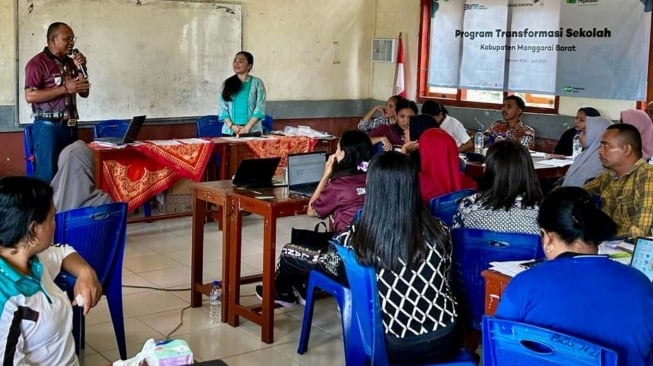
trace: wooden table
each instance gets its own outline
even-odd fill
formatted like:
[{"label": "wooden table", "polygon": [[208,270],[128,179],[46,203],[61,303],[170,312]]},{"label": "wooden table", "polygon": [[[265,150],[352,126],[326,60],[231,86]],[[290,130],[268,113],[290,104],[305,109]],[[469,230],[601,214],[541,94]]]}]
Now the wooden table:
[{"label": "wooden table", "polygon": [[[277,218],[305,214],[309,198],[288,193],[288,189],[280,188],[249,190],[234,189],[230,194],[231,207],[230,236],[228,271],[229,290],[228,295],[228,323],[233,326],[239,326],[239,315],[262,326],[261,340],[266,343],[273,343],[274,317],[274,281],[276,254],[276,228]],[[263,271],[262,275],[263,295],[263,305],[249,306],[240,305],[240,284],[246,282],[241,280],[241,257],[242,215],[243,211],[263,216],[264,220],[263,237]],[[260,199],[256,196],[275,197],[268,199]],[[244,278],[249,282],[249,278]]]},{"label": "wooden table", "polygon": [[[192,256],[191,265],[191,306],[198,307],[202,305],[202,294],[208,295],[210,284],[204,284],[202,279],[203,265],[203,228],[207,202],[214,204],[221,208],[222,230],[222,287],[222,322],[226,321],[233,326],[238,326],[240,316],[261,325],[261,340],[266,343],[273,343],[274,315],[274,278],[276,255],[276,218],[304,214],[307,210],[308,198],[288,193],[286,187],[250,190],[233,187],[230,180],[223,181],[196,183],[191,185],[193,192]],[[242,211],[263,216],[264,220],[263,237],[263,275],[241,276]],[[263,304],[254,306],[244,306],[240,304],[240,285],[261,280],[263,285]],[[263,199],[258,197],[272,197]]]},{"label": "wooden table", "polygon": [[229,292],[228,273],[224,268],[228,268],[230,233],[229,224],[231,209],[229,197],[233,187],[230,181],[217,181],[213,182],[194,183],[191,185],[193,205],[192,218],[191,270],[191,307],[202,307],[202,294],[208,296],[212,283],[204,284],[203,279],[204,235],[204,227],[208,203],[215,204],[218,208],[218,216],[221,220],[222,234],[222,265],[223,271],[222,278],[221,321],[226,323],[227,319],[228,304],[227,300]]},{"label": "wooden table", "polygon": [[[535,170],[537,177],[541,180],[557,178],[564,177],[569,167],[569,165],[561,167],[551,166],[536,163],[538,159],[534,159],[534,164]],[[465,174],[475,179],[480,179],[483,175],[484,169],[484,165],[480,163],[476,162],[466,162]]]}]

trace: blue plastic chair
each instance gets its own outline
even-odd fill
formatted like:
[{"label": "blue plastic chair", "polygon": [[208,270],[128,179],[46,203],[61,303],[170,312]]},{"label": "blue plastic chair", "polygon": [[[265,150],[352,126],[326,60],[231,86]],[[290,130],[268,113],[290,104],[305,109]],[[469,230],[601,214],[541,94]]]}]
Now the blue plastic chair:
[{"label": "blue plastic chair", "polygon": [[274,129],[273,126],[273,117],[270,115],[265,115],[265,117],[262,122],[262,126],[263,134],[268,134]]},{"label": "blue plastic chair", "polygon": [[489,263],[495,261],[529,260],[543,258],[544,254],[540,244],[540,236],[533,234],[497,232],[486,230],[466,228],[460,228],[451,230],[453,245],[453,252],[454,286],[459,304],[459,309],[463,315],[469,328],[480,330],[481,320],[484,313],[485,287],[481,272],[489,268]]},{"label": "blue plastic chair", "polygon": [[[196,137],[218,137],[222,136],[222,132],[221,132],[224,122],[219,120],[218,115],[207,115],[196,120]],[[212,159],[214,160],[216,176],[220,173],[220,167],[221,157],[219,153],[214,152]],[[211,176],[211,174],[208,174],[208,180],[214,180],[218,178]]]},{"label": "blue plastic chair", "polygon": [[93,128],[94,139],[102,137],[120,137],[124,136],[126,132],[130,122],[129,120],[113,119],[96,123]]},{"label": "blue plastic chair", "polygon": [[[370,266],[363,266],[359,264],[352,249],[346,248],[340,245],[336,245],[337,252],[342,259],[351,289],[351,293],[355,293],[351,300],[352,308],[349,321],[349,326],[355,328],[349,331],[349,336],[345,343],[345,352],[350,354],[347,358],[347,365],[368,365],[382,366],[389,365],[382,322],[380,302],[378,294],[376,275],[374,268]],[[475,366],[476,362],[468,352],[463,348],[454,360],[448,362],[433,364],[432,365],[467,366]]]},{"label": "blue plastic chair", "polygon": [[433,216],[442,220],[447,226],[451,226],[453,217],[457,211],[459,202],[464,198],[477,192],[475,189],[465,189],[450,193],[433,198],[429,201],[429,210]]},{"label": "blue plastic chair", "polygon": [[351,292],[348,288],[321,272],[313,269],[310,273],[307,285],[304,312],[299,342],[297,352],[299,354],[304,354],[307,350],[311,327],[315,300],[314,293],[317,288],[321,289],[335,298],[340,309],[343,332],[343,342],[345,345],[345,356],[348,365],[351,363],[347,354],[347,342],[350,337],[349,333],[351,321]]},{"label": "blue plastic chair", "polygon": [[[56,214],[55,242],[68,244],[75,248],[79,255],[84,258],[95,271],[103,288],[103,294],[106,295],[121,359],[127,359],[123,314],[122,293],[122,268],[126,236],[127,203],[117,202],[93,207],[86,207],[60,212]],[[77,355],[84,346],[84,320],[81,307],[73,307],[73,332]],[[71,301],[74,297],[73,291],[76,278],[63,270],[54,281],[68,294]]]},{"label": "blue plastic chair", "polygon": [[219,137],[223,135],[221,131],[224,122],[219,120],[218,115],[207,115],[196,120],[196,137]]},{"label": "blue plastic chair", "polygon": [[[94,139],[105,137],[123,137],[125,134],[129,126],[130,120],[112,119],[96,123],[93,128]],[[151,206],[149,201],[143,204],[144,217],[151,217]]]},{"label": "blue plastic chair", "polygon": [[618,364],[618,354],[612,350],[579,338],[536,326],[513,321],[483,316],[483,366],[515,365],[536,365],[614,366]]},{"label": "blue plastic chair", "polygon": [[24,136],[23,136],[25,160],[25,166],[26,176],[33,176],[35,171],[35,157],[33,151],[32,133],[33,129],[33,125],[30,124],[24,127]]}]

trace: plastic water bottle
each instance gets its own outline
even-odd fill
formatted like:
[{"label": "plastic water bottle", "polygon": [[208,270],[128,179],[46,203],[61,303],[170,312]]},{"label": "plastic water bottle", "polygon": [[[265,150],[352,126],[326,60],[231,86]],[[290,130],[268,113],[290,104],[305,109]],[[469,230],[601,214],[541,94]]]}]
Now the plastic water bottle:
[{"label": "plastic water bottle", "polygon": [[581,152],[582,151],[582,147],[580,141],[580,131],[577,131],[574,137],[573,136],[572,151],[572,157],[574,158],[578,156]]},{"label": "plastic water bottle", "polygon": [[220,312],[221,296],[221,283],[218,281],[213,281],[212,284],[209,295],[209,325],[214,326],[219,324],[221,316]]},{"label": "plastic water bottle", "polygon": [[484,145],[484,135],[481,129],[478,129],[474,137],[474,152],[477,153],[482,153],[482,152]]}]

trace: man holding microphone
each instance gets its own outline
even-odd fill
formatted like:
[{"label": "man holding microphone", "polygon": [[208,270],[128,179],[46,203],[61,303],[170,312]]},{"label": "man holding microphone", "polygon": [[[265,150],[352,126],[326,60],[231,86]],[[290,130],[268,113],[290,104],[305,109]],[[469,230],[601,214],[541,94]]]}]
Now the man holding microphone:
[{"label": "man holding microphone", "polygon": [[25,66],[25,100],[31,104],[34,120],[32,138],[35,161],[35,176],[47,182],[51,181],[56,172],[58,156],[63,148],[77,139],[77,128],[78,114],[76,106],[76,95],[86,98],[89,94],[90,85],[86,73],[86,58],[78,50],[74,49],[75,37],[71,28],[66,23],[56,22],[48,26],[47,37],[47,47],[31,59]]}]

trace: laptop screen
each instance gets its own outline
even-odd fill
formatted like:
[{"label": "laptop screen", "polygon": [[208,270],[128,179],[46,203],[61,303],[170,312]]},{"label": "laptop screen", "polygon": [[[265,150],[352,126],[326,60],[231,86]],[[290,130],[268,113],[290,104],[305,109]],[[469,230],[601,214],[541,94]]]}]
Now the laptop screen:
[{"label": "laptop screen", "polygon": [[305,184],[319,182],[323,174],[326,158],[326,152],[312,152],[314,153],[294,154],[289,154],[287,159],[288,179],[288,183],[289,187]]},{"label": "laptop screen", "polygon": [[639,270],[647,276],[649,280],[653,281],[653,238],[638,237],[636,241],[632,256],[631,262],[631,266]]}]

